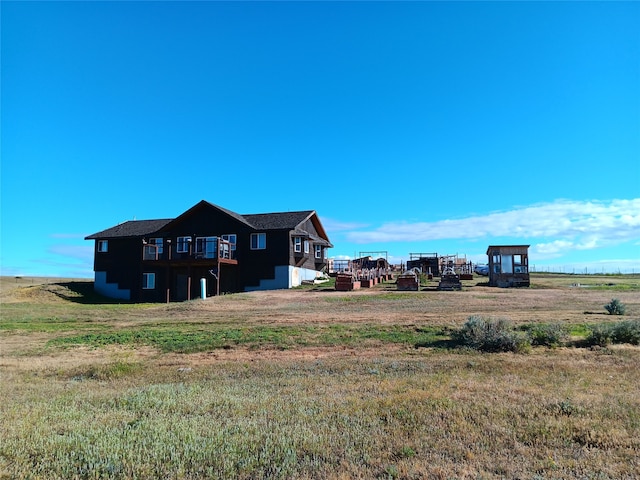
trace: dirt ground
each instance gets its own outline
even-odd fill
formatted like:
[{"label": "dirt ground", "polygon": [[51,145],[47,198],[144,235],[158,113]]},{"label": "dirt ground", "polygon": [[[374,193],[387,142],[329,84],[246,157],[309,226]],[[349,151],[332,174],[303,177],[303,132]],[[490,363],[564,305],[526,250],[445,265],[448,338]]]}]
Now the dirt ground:
[{"label": "dirt ground", "polygon": [[[435,283],[417,292],[398,292],[393,283],[379,285],[374,288],[343,292],[327,289],[298,289],[256,292],[230,295],[179,303],[151,305],[127,309],[125,316],[115,313],[100,320],[105,315],[103,305],[78,305],[68,300],[78,293],[69,290],[69,281],[61,282],[54,279],[2,278],[0,299],[5,308],[17,302],[51,306],[51,313],[65,317],[82,313],[114,328],[130,326],[136,322],[146,323],[179,322],[205,324],[230,324],[279,326],[376,323],[380,325],[459,326],[472,314],[510,319],[513,323],[554,322],[575,324],[601,322],[612,319],[602,307],[614,297],[619,298],[627,307],[627,318],[637,318],[640,313],[640,296],[637,290],[621,291],[600,288],[603,281],[616,282],[607,278],[563,276],[559,277],[542,277],[528,289],[501,289],[485,286],[483,277],[465,283],[462,291],[448,292],[435,291]],[[110,346],[99,349],[82,348],[48,351],[42,348],[54,334],[43,332],[30,333],[12,331],[2,333],[0,367],[21,370],[41,370],[111,362],[121,358],[164,366],[172,366],[188,368],[220,362],[243,362],[301,360],[356,357],[371,358],[382,355],[410,354],[414,347],[395,344],[364,343],[355,347],[298,347],[282,349],[236,347],[195,354],[162,354],[150,347],[127,348]]]}]

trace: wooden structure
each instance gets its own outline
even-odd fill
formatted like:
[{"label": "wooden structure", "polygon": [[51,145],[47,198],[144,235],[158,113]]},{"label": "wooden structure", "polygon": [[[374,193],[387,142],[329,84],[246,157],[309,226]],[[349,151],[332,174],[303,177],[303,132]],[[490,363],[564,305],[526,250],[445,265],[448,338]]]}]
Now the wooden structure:
[{"label": "wooden structure", "polygon": [[407,271],[417,267],[422,273],[433,276],[440,276],[440,267],[438,253],[409,253],[410,257],[406,264]]},{"label": "wooden structure", "polygon": [[445,267],[442,272],[438,286],[438,290],[445,290],[449,291],[462,289],[461,276],[454,271],[456,270],[452,267]]},{"label": "wooden structure", "polygon": [[416,268],[412,269],[404,272],[397,277],[396,282],[397,290],[406,291],[419,291],[420,279],[419,274]]},{"label": "wooden structure", "polygon": [[361,288],[370,288],[382,282],[391,280],[392,276],[391,269],[385,259],[373,259],[367,256],[359,258],[355,260],[334,260],[333,267],[334,271],[329,274],[336,278],[336,290],[345,291],[353,290]]},{"label": "wooden structure", "polygon": [[317,277],[327,264],[326,253],[332,246],[315,211],[306,211],[241,215],[203,200],[174,219],[129,221],[86,237],[95,241],[94,265],[96,290],[106,296],[140,302],[178,301],[230,292],[290,288]]},{"label": "wooden structure", "polygon": [[508,288],[509,287],[530,287],[530,279],[528,267],[528,251],[529,245],[494,245],[487,248],[489,271],[489,286]]},{"label": "wooden structure", "polygon": [[361,286],[361,282],[355,278],[356,277],[349,273],[338,273],[336,277],[335,289],[338,291],[349,291],[359,289]]}]

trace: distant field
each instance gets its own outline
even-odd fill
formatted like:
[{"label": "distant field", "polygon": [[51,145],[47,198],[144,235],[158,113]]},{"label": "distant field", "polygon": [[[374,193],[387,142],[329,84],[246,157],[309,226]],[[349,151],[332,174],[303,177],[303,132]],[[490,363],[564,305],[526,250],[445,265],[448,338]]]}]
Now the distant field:
[{"label": "distant field", "polygon": [[[392,283],[352,292],[337,292],[329,285],[288,290],[229,295],[182,303],[160,304],[117,303],[94,294],[89,280],[0,277],[0,391],[0,478],[411,478],[640,479],[640,347],[633,344],[588,347],[583,341],[594,326],[640,318],[640,275],[579,275],[533,274],[531,289],[499,289],[486,287],[484,276],[465,282],[462,292],[435,292],[435,282],[425,283],[420,292],[398,292]],[[480,353],[455,343],[455,334],[471,315],[507,319],[521,332],[534,325],[558,324],[571,333],[565,344],[556,348],[533,346],[524,353]],[[608,315],[604,305],[616,297],[627,307],[624,317]]]}]

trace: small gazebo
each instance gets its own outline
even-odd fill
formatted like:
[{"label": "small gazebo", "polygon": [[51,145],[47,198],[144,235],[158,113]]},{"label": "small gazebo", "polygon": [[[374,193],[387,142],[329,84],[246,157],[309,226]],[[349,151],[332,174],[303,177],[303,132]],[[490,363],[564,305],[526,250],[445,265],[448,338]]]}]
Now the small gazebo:
[{"label": "small gazebo", "polygon": [[529,245],[507,245],[495,246],[488,246],[487,250],[489,269],[489,285],[493,286],[506,288],[513,287],[530,287],[530,281],[528,265],[528,251]]}]

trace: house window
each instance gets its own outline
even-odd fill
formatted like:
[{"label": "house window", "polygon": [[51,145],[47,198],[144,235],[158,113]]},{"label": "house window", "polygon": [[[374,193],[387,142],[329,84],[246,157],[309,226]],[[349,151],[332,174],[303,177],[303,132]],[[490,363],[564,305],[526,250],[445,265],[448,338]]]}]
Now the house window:
[{"label": "house window", "polygon": [[251,244],[251,249],[254,250],[266,249],[266,233],[252,233],[250,238]]},{"label": "house window", "polygon": [[517,254],[513,256],[514,273],[526,273],[528,272],[527,263],[527,255]]},{"label": "house window", "polygon": [[199,257],[204,258],[216,258],[217,246],[217,237],[197,237],[196,240],[196,245],[195,252]]},{"label": "house window", "polygon": [[226,234],[221,236],[222,240],[229,242],[229,246],[231,251],[231,257],[229,258],[235,259],[236,257],[236,253],[237,235],[235,234]]},{"label": "house window", "polygon": [[322,245],[314,245],[314,255],[316,259],[322,259],[323,257]]},{"label": "house window", "polygon": [[502,273],[506,274],[510,274],[514,273],[513,268],[513,256],[511,255],[503,255],[501,265]]},{"label": "house window", "polygon": [[294,252],[299,253],[301,253],[302,249],[302,238],[300,237],[294,237]]},{"label": "house window", "polygon": [[98,240],[97,245],[97,251],[103,253],[107,252],[108,250],[108,241],[106,240]]},{"label": "house window", "polygon": [[150,238],[148,242],[149,245],[154,245],[156,250],[157,254],[162,254],[163,252],[163,239],[161,238]]},{"label": "house window", "polygon": [[309,249],[310,249],[309,245],[309,241],[305,239],[304,242],[304,253],[307,254],[309,253]]},{"label": "house window", "polygon": [[155,273],[143,273],[143,289],[155,289]]},{"label": "house window", "polygon": [[189,251],[189,245],[191,241],[191,237],[177,237],[177,241],[176,250],[177,253],[188,253]]}]

